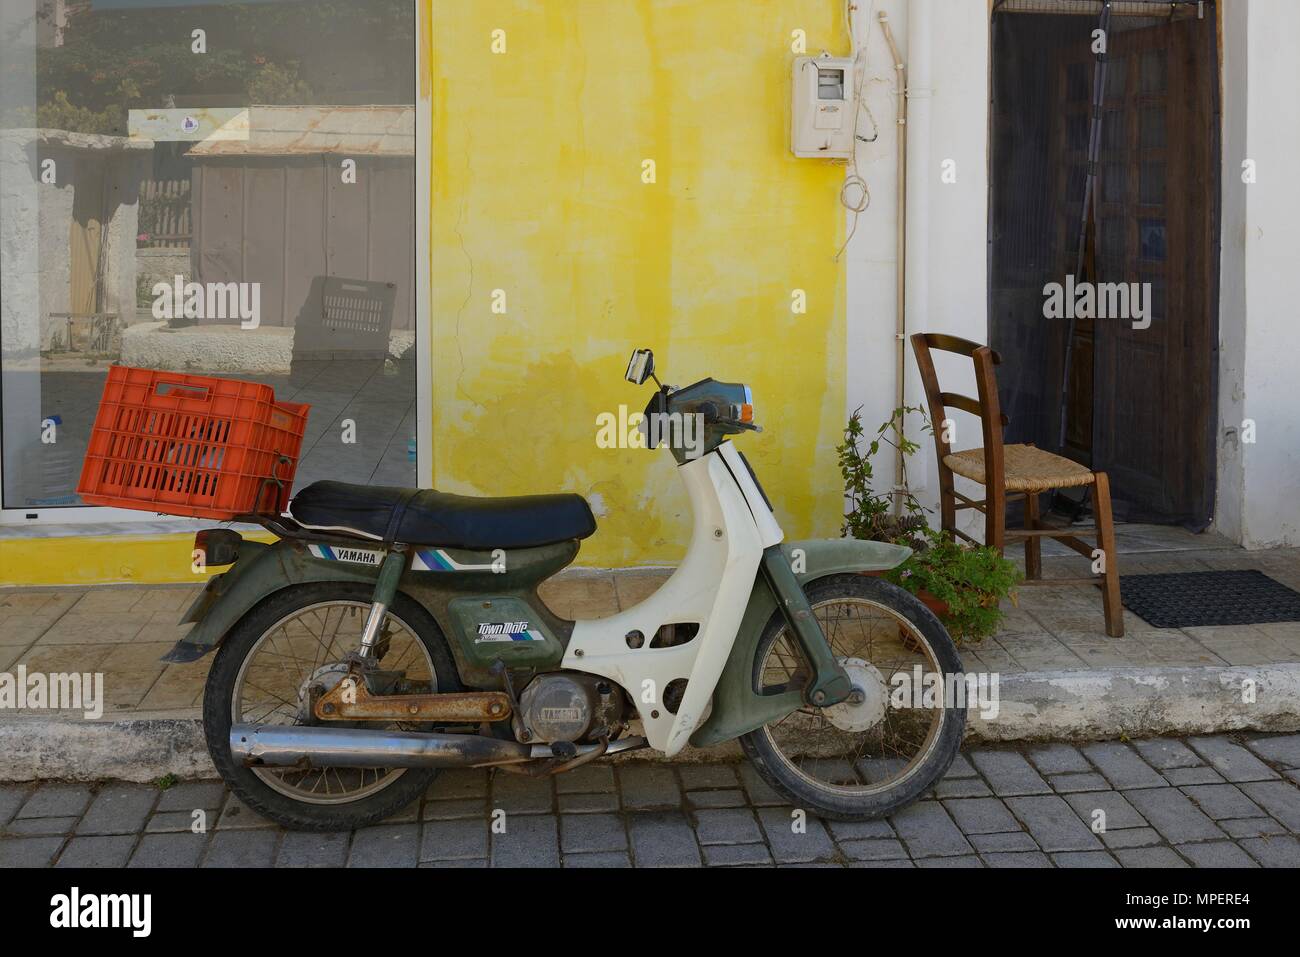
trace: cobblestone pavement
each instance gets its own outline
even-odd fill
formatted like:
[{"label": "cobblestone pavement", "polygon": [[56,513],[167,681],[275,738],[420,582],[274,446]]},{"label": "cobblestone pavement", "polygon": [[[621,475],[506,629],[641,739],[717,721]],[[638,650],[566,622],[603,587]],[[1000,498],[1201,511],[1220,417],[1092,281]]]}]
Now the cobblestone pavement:
[{"label": "cobblestone pavement", "polygon": [[[559,778],[537,780],[499,772],[455,771],[443,773],[421,802],[389,822],[351,833],[310,834],[281,831],[242,806],[218,781],[187,781],[165,788],[109,782],[93,787],[52,783],[0,786],[0,866],[191,867],[328,866],[451,867],[458,866],[623,867],[744,865],[906,867],[1298,867],[1300,857],[1300,734],[1230,736],[972,750],[962,755],[934,794],[886,821],[846,824],[801,818],[763,784],[747,764],[669,765],[632,762],[590,766]],[[191,831],[198,810],[207,822],[206,834]],[[504,821],[504,833],[494,833],[493,820]]]}]

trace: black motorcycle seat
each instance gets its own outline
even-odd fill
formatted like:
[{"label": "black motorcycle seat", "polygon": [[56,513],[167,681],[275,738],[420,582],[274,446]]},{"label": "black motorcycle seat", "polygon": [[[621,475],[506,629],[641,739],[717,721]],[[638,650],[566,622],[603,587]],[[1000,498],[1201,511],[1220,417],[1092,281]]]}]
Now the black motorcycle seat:
[{"label": "black motorcycle seat", "polygon": [[[310,529],[349,532],[382,540],[391,535],[392,540],[406,544],[439,546],[479,551],[529,548],[588,538],[596,531],[596,523],[587,501],[579,494],[561,494],[500,498],[479,498],[425,490],[355,485],[331,481],[319,481],[302,490],[291,501],[289,511],[296,522]],[[395,509],[409,498],[395,530],[390,528]]]}]

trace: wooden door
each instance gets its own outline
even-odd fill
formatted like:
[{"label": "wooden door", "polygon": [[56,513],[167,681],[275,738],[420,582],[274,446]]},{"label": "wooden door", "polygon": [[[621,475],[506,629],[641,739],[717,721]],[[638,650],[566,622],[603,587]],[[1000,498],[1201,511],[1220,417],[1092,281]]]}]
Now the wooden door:
[{"label": "wooden door", "polygon": [[1097,322],[1094,340],[1093,465],[1108,472],[1123,514],[1131,520],[1156,520],[1204,527],[1212,517],[1214,478],[1213,416],[1215,399],[1217,262],[1215,256],[1218,153],[1214,77],[1213,31],[1206,22],[1187,20],[1152,28],[1113,33],[1110,44],[1111,60],[1100,167],[1096,260],[1099,282],[1134,283],[1149,290],[1150,328],[1134,328],[1133,322],[1111,319]]}]

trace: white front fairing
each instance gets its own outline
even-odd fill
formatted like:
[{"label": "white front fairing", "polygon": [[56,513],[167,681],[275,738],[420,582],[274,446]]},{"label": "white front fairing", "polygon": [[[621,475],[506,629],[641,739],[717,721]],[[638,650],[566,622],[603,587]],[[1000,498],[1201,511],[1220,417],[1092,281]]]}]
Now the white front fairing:
[{"label": "white front fairing", "polygon": [[[638,708],[649,744],[671,756],[681,751],[704,716],[729,655],[752,590],[764,549],[781,542],[784,536],[733,445],[723,444],[718,450],[678,468],[690,498],[695,523],[687,555],[669,580],[643,603],[607,619],[577,622],[562,667],[608,677],[625,689]],[[671,648],[649,647],[660,626],[677,623],[699,623],[699,632],[689,643]],[[689,680],[676,716],[663,707],[663,691],[676,679]],[[629,648],[626,636],[635,630],[645,637],[641,648]]]}]

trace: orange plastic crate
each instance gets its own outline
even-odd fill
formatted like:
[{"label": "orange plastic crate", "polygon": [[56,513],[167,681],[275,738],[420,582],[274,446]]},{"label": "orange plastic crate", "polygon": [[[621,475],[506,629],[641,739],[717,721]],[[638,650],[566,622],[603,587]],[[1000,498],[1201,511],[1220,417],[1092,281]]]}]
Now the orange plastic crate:
[{"label": "orange plastic crate", "polygon": [[[85,458],[78,494],[88,504],[225,520],[256,513],[278,514],[287,507],[310,405],[276,402],[273,388],[258,383],[119,366],[111,366]],[[267,479],[279,480],[278,488]]]}]

